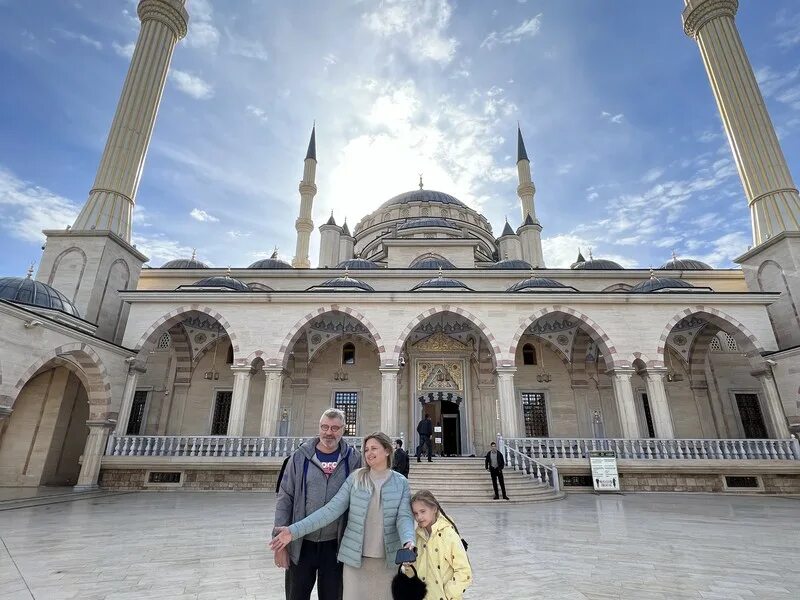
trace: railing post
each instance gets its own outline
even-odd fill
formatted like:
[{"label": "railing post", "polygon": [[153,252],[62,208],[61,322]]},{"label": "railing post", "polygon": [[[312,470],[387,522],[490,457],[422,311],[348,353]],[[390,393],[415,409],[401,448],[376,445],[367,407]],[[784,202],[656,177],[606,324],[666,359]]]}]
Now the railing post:
[{"label": "railing post", "polygon": [[791,445],[792,451],[794,458],[800,460],[800,442],[795,434],[791,434]]},{"label": "railing post", "polygon": [[559,474],[558,469],[555,463],[552,463],[551,466],[552,472],[551,470],[552,484],[555,492],[560,492],[560,485]]},{"label": "railing post", "polygon": [[105,455],[112,455],[114,446],[115,444],[116,436],[113,432],[109,435],[106,446]]}]

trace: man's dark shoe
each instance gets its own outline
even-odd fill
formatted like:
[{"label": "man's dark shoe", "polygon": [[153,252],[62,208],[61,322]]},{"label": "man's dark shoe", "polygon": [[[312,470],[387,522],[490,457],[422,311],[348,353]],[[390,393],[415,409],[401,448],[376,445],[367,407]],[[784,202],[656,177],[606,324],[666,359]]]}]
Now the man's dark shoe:
[{"label": "man's dark shoe", "polygon": [[507,496],[503,496],[504,501],[505,500],[509,500],[509,497]]},{"label": "man's dark shoe", "polygon": [[494,496],[493,499],[495,500],[499,500],[499,496]]},{"label": "man's dark shoe", "polygon": [[433,460],[429,458],[428,461],[429,462],[433,462]]},{"label": "man's dark shoe", "polygon": [[417,458],[417,461],[418,463],[422,461],[421,460],[418,456]]}]

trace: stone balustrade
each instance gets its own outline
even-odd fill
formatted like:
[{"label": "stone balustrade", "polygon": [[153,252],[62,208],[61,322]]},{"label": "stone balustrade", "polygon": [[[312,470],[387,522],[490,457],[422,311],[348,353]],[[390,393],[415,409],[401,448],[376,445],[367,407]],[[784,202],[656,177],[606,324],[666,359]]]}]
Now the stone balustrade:
[{"label": "stone balustrade", "polygon": [[800,444],[794,435],[789,439],[605,439],[581,438],[508,438],[504,440],[505,445],[524,455],[533,459],[588,459],[591,451],[614,451],[618,459],[641,460],[661,459],[682,460],[704,460],[708,459],[727,460],[800,460]]},{"label": "stone balustrade", "polygon": [[[290,455],[305,441],[313,438],[309,436],[301,437],[214,436],[206,435],[161,436],[122,436],[110,435],[105,451],[107,456],[207,457],[284,457]],[[360,450],[363,441],[363,437],[345,437],[344,441]],[[404,438],[402,433],[399,438]]]},{"label": "stone balustrade", "polygon": [[539,483],[544,483],[553,488],[555,492],[560,492],[560,481],[558,473],[558,469],[554,463],[548,466],[538,461],[529,454],[522,452],[523,448],[515,445],[511,445],[499,435],[498,438],[498,446],[504,457],[505,461],[506,467],[514,470],[521,471],[532,479]]}]

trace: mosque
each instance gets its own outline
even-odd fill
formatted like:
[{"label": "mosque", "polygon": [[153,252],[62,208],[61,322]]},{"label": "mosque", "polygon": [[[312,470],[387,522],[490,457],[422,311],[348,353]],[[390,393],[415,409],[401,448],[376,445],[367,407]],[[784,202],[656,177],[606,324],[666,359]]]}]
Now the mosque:
[{"label": "mosque", "polygon": [[449,456],[481,455],[498,436],[517,451],[558,466],[563,489],[586,486],[588,448],[616,448],[623,490],[800,492],[800,398],[800,199],[735,25],[737,0],[685,0],[684,31],[698,42],[752,214],[753,247],[736,261],[740,268],[718,270],[692,258],[667,257],[658,270],[625,269],[611,260],[579,254],[569,269],[547,268],[535,204],[536,191],[522,133],[517,135],[519,217],[496,235],[485,217],[448,193],[419,187],[392,197],[351,227],[332,218],[319,226],[320,250],[315,267],[309,255],[317,162],[316,133],[313,129],[302,169],[296,249],[291,264],[274,255],[237,268],[212,268],[193,257],[154,266],[130,242],[136,192],[175,44],[187,33],[188,15],[184,0],[140,0],[141,29],[93,187],[73,226],[49,231],[37,273],[0,279],[0,486],[73,486],[77,489],[267,489],[274,480],[275,462],[300,438],[315,434],[320,413],[332,405],[346,412],[346,436],[357,437],[378,429],[411,442],[420,415],[430,413],[437,427],[438,451]]}]

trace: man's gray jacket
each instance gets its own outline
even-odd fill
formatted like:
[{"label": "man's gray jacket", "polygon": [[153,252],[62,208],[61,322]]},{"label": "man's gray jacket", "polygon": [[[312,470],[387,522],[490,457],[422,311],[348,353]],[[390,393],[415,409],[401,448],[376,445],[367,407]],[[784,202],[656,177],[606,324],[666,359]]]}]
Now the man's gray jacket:
[{"label": "man's gray jacket", "polygon": [[[361,453],[341,439],[339,446],[339,461],[333,473],[326,478],[315,452],[319,437],[305,442],[292,454],[282,478],[278,495],[274,523],[275,527],[288,526],[304,518],[323,506],[333,498],[351,472],[361,467],[362,463]],[[346,515],[329,527],[313,534],[307,538],[313,541],[341,540],[346,523]],[[289,548],[291,560],[295,565],[299,561],[302,539],[291,541]]]}]

